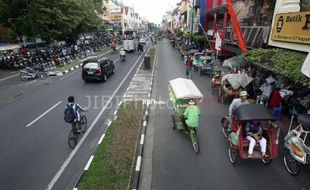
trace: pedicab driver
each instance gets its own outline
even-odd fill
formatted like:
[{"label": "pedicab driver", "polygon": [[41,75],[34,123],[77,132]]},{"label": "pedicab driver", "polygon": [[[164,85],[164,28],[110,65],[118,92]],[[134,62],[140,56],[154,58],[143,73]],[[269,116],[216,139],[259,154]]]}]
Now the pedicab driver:
[{"label": "pedicab driver", "polygon": [[259,121],[255,120],[256,121],[251,121],[246,124],[246,129],[245,127],[246,135],[247,135],[246,138],[250,141],[249,145],[248,154],[248,158],[252,158],[253,150],[256,143],[257,142],[260,144],[262,155],[264,158],[268,158],[268,156],[266,154],[266,148],[267,142],[265,138],[262,135],[263,130],[262,129],[261,124]]},{"label": "pedicab driver", "polygon": [[198,106],[196,104],[194,100],[190,100],[187,107],[184,112],[183,115],[184,115],[185,123],[188,127],[192,127],[195,128],[199,126],[199,122],[200,110]]},{"label": "pedicab driver", "polygon": [[233,100],[229,107],[229,114],[230,122],[228,131],[230,132],[232,131],[231,127],[232,119],[232,114],[235,109],[241,105],[248,104],[250,103],[247,100],[248,95],[247,91],[241,91],[239,97],[241,98],[237,98]]}]

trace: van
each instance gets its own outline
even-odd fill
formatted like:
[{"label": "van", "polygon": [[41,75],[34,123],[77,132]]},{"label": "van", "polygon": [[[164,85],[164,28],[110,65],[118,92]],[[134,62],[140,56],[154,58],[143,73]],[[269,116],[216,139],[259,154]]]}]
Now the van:
[{"label": "van", "polygon": [[104,57],[104,58],[97,59],[99,58],[91,58],[84,61],[82,65],[82,79],[86,82],[88,82],[92,80],[99,81],[107,81],[108,77],[115,73],[115,66],[113,62],[109,59]]}]

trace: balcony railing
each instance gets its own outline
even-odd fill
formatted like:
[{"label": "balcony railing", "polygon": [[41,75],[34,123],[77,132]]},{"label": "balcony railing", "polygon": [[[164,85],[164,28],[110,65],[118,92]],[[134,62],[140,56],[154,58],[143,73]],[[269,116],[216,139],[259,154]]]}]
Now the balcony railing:
[{"label": "balcony railing", "polygon": [[[250,27],[242,26],[241,29],[243,33],[243,36],[246,42],[246,44],[249,49],[256,48],[260,48],[267,44],[268,43],[268,39],[270,28],[269,26],[248,26]],[[238,45],[238,40],[237,40],[235,32],[232,27],[226,27],[225,39],[225,43],[236,45]]]}]

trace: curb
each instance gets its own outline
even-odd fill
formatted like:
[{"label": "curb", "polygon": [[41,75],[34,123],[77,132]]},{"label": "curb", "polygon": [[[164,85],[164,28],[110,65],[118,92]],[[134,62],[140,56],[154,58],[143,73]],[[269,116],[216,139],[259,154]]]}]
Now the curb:
[{"label": "curb", "polygon": [[[82,63],[81,63],[77,65],[73,67],[72,67],[69,69],[62,72],[55,72],[53,71],[49,73],[49,76],[62,76],[81,67],[82,65]],[[95,57],[100,58],[112,52],[111,50],[110,50],[106,52],[96,56]],[[83,59],[79,60],[79,62],[84,60],[90,57],[94,57],[92,56],[89,56]],[[57,67],[53,68],[56,69],[56,68]]]},{"label": "curb", "polygon": [[[146,130],[147,124],[149,120],[149,115],[150,105],[147,100],[145,104],[145,101],[143,104],[147,105],[146,106],[145,112],[143,118],[143,124],[141,132],[140,140],[137,158],[136,161],[135,173],[133,178],[132,189],[133,190],[138,190],[139,188],[140,179],[141,173],[142,164],[144,147],[145,138],[146,134]],[[156,60],[157,56],[157,48],[156,49],[154,59],[153,67],[152,70],[151,83],[149,91],[148,98],[150,99],[152,94],[153,88],[154,77]],[[155,47],[157,47],[158,46],[156,44]]]},{"label": "curb", "polygon": [[[78,185],[83,178],[87,172],[94,158],[99,146],[102,142],[107,132],[113,121],[117,119],[117,116],[118,110],[123,103],[125,102],[124,98],[126,94],[126,92],[117,106],[113,114],[112,113],[112,118],[108,119],[106,119],[104,126],[106,126],[106,127],[98,142],[97,143],[95,150],[90,157],[85,166],[84,169],[80,175],[74,186],[73,190],[78,190]],[[136,75],[139,70],[139,69],[143,63],[143,59],[142,59],[140,64],[137,67],[137,72],[134,74]],[[101,57],[112,51],[110,49],[109,51],[105,53],[100,55]],[[143,115],[143,121],[142,119],[143,125],[143,126],[146,126],[146,122],[144,125],[144,119],[145,117]],[[139,162],[140,162],[140,165],[142,160],[142,155]],[[146,107],[146,111],[148,114],[148,107]],[[140,143],[139,152],[140,152],[141,145]],[[143,128],[142,131],[144,134],[145,132],[145,128],[143,132]],[[143,145],[141,150],[142,152],[143,150]],[[129,89],[128,87],[127,90]],[[139,169],[140,171],[140,166]],[[138,178],[139,180],[139,175]],[[141,141],[140,142],[141,144]],[[136,168],[137,170],[137,167]]]}]

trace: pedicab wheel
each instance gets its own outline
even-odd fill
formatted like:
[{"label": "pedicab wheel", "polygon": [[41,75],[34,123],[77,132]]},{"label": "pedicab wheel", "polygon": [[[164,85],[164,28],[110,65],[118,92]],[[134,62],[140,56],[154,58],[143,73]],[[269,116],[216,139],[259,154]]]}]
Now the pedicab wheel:
[{"label": "pedicab wheel", "polygon": [[85,132],[87,129],[87,119],[85,115],[84,115],[82,116],[81,117],[80,125],[82,132]]},{"label": "pedicab wheel", "polygon": [[233,147],[231,146],[233,145],[230,145],[228,151],[229,159],[232,165],[233,163],[233,166],[236,162],[238,157],[238,151]]},{"label": "pedicab wheel", "polygon": [[268,158],[270,159],[262,159],[262,163],[265,165],[269,165],[272,161],[272,159]]},{"label": "pedicab wheel", "polygon": [[222,131],[223,135],[227,138],[229,134],[228,129],[229,122],[227,118],[225,116],[224,119],[223,117],[221,121],[222,127]]},{"label": "pedicab wheel", "polygon": [[74,149],[77,144],[77,137],[74,133],[72,129],[69,133],[68,138],[68,144],[71,149]]},{"label": "pedicab wheel", "polygon": [[176,120],[175,115],[171,115],[171,123],[172,129],[176,129]]},{"label": "pedicab wheel", "polygon": [[192,145],[195,153],[198,154],[199,154],[200,149],[199,148],[199,139],[198,135],[194,129],[193,131],[195,132],[192,132],[191,137]]},{"label": "pedicab wheel", "polygon": [[294,158],[292,156],[289,150],[287,149],[285,149],[284,158],[284,164],[286,168],[286,169],[290,174],[294,176],[299,174],[301,168],[301,164]]}]

